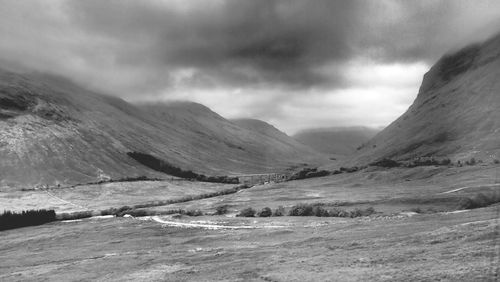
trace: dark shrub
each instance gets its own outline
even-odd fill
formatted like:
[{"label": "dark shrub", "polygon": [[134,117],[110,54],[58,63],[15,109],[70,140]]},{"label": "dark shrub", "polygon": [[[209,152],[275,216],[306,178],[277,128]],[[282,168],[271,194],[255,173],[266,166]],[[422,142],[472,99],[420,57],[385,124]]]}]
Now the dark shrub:
[{"label": "dark shrub", "polygon": [[79,219],[92,217],[93,216],[92,211],[78,211],[80,212],[64,213],[60,214],[56,217],[59,219],[64,220],[74,220]]},{"label": "dark shrub", "polygon": [[448,158],[444,158],[446,159],[441,160],[440,165],[442,165],[446,166],[451,164],[451,160]]},{"label": "dark shrub", "polygon": [[340,170],[342,172],[350,173],[357,172],[360,168],[356,166],[352,167],[341,167]]},{"label": "dark shrub", "polygon": [[257,216],[262,217],[268,217],[272,216],[272,210],[268,207],[266,207],[262,209],[257,215]]},{"label": "dark shrub", "polygon": [[472,209],[484,207],[500,202],[500,193],[498,192],[493,192],[486,194],[480,193],[476,195],[473,197],[464,198],[460,201],[459,206],[459,208],[464,209]]},{"label": "dark shrub", "polygon": [[495,164],[500,164],[500,160],[496,159],[492,162]]},{"label": "dark shrub", "polygon": [[330,216],[328,210],[325,209],[320,206],[314,206],[312,210],[312,212],[315,216],[320,217],[326,217]]},{"label": "dark shrub", "polygon": [[133,182],[137,181],[158,180],[162,180],[158,178],[149,178],[146,176],[138,176],[136,177],[127,177],[121,178],[117,180],[101,181],[99,181],[103,183],[106,182]]},{"label": "dark shrub", "polygon": [[246,208],[240,212],[240,213],[235,216],[239,217],[255,217],[256,211],[253,209],[249,207],[250,208]]},{"label": "dark shrub", "polygon": [[476,164],[476,159],[474,158],[472,158],[468,161],[466,161],[466,165],[468,165],[472,166]]},{"label": "dark shrub", "polygon": [[364,216],[362,215],[363,213],[364,212],[360,209],[356,208],[356,209],[350,212],[350,217],[352,218]]},{"label": "dark shrub", "polygon": [[19,212],[4,211],[0,216],[0,230],[5,230],[17,228],[21,227],[30,226],[40,225],[46,223],[51,222],[56,220],[56,215],[54,210],[48,210],[42,209],[40,210],[31,210]]},{"label": "dark shrub", "polygon": [[152,211],[142,210],[128,210],[127,213],[128,214],[134,217],[151,216],[156,215],[156,213]]},{"label": "dark shrub", "polygon": [[387,168],[399,167],[400,165],[400,163],[396,161],[386,158],[382,159],[382,160],[369,164],[371,166],[377,166]]},{"label": "dark shrub", "polygon": [[224,205],[216,207],[216,213],[214,214],[219,215],[223,215],[227,213],[228,211],[228,205]]},{"label": "dark shrub", "polygon": [[117,211],[116,213],[117,209],[113,208],[108,208],[110,209],[101,210],[100,214],[103,216],[108,215],[116,215]]},{"label": "dark shrub", "polygon": [[292,207],[289,212],[289,215],[292,216],[312,216],[313,214],[313,206],[309,204],[301,204],[293,206]]},{"label": "dark shrub", "polygon": [[346,211],[341,209],[335,208],[329,211],[329,215],[332,217],[349,217],[350,213]]},{"label": "dark shrub", "polygon": [[202,216],[205,214],[200,210],[188,210],[187,212],[186,210],[186,215],[191,216]]},{"label": "dark shrub", "polygon": [[408,162],[407,167],[411,167],[409,168],[420,166],[447,166],[451,164],[451,160],[448,158],[443,158],[440,160],[436,159],[433,157],[418,157]]},{"label": "dark shrub", "polygon": [[274,211],[273,216],[284,216],[285,214],[285,210],[283,206],[280,206]]},{"label": "dark shrub", "polygon": [[416,208],[411,208],[410,211],[417,213],[423,213],[422,209],[419,207],[414,207]]},{"label": "dark shrub", "polygon": [[116,216],[121,217],[125,215],[125,214],[129,214],[131,212],[132,208],[129,206],[123,206],[116,210],[115,214]]},{"label": "dark shrub", "polygon": [[369,207],[369,208],[363,210],[358,208],[353,211],[351,211],[349,215],[351,218],[360,217],[368,216],[374,213],[375,213],[375,211],[373,207]]}]

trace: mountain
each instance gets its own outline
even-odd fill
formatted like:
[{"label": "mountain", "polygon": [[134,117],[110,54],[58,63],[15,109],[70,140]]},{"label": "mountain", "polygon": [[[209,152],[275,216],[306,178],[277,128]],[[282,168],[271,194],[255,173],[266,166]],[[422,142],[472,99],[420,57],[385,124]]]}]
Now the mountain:
[{"label": "mountain", "polygon": [[311,152],[311,154],[318,154],[310,148],[298,142],[283,132],[271,125],[263,121],[254,119],[234,119],[230,121],[242,128],[244,128],[259,135],[264,136],[268,139],[272,140],[277,143],[278,146],[270,146],[264,149],[269,150],[275,150],[275,148],[285,147],[300,148],[305,151]]},{"label": "mountain", "polygon": [[406,159],[423,156],[449,157],[453,160],[464,160],[473,157],[484,159],[500,158],[500,34],[482,43],[472,45],[450,54],[444,55],[425,75],[416,99],[406,112],[369,142],[360,150],[354,161],[358,163],[364,163],[383,158]]},{"label": "mountain", "polygon": [[299,132],[292,136],[295,139],[319,152],[331,155],[346,156],[355,153],[357,148],[377,134],[379,130],[362,126],[358,127],[343,127],[321,128],[304,130]]},{"label": "mountain", "polygon": [[167,105],[132,105],[118,98],[99,94],[79,86],[64,78],[38,73],[20,74],[0,69],[0,186],[25,186],[88,183],[104,177],[115,179],[140,176],[161,177],[166,176],[152,170],[128,156],[127,152],[139,152],[151,155],[181,169],[209,175],[223,175],[245,173],[258,173],[284,170],[299,163],[312,163],[322,160],[320,156],[304,146],[295,145],[293,140],[286,144],[269,136],[245,129],[223,118],[202,105],[191,103],[175,103]]}]

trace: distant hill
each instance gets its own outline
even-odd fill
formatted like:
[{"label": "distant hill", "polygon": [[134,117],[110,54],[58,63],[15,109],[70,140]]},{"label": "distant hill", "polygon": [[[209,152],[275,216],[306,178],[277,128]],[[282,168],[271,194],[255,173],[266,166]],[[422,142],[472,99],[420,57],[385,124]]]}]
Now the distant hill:
[{"label": "distant hill", "polygon": [[193,103],[174,103],[166,105],[132,105],[120,99],[92,92],[63,78],[38,73],[22,74],[0,70],[0,186],[30,187],[36,185],[46,185],[86,183],[109,177],[114,179],[138,176],[161,177],[165,176],[141,164],[126,154],[130,151],[149,154],[180,168],[210,175],[221,175],[278,171],[302,163],[312,163],[324,161],[320,155],[290,138],[289,142],[284,142],[285,136],[278,139],[239,126],[225,119],[204,106]]},{"label": "distant hill", "polygon": [[361,126],[359,127],[338,127],[326,128],[310,129],[298,132],[297,134],[293,135],[293,138],[306,145],[309,146],[319,152],[332,155],[347,156],[356,152],[356,149],[373,137],[380,131],[380,130]]},{"label": "distant hill", "polygon": [[448,157],[454,160],[463,160],[473,157],[490,161],[494,158],[500,159],[500,35],[480,44],[475,44],[464,48],[456,52],[445,55],[426,73],[416,99],[406,112],[369,142],[360,150],[354,161],[360,163],[364,163],[383,158],[402,159],[408,159],[424,156]]},{"label": "distant hill", "polygon": [[[274,140],[281,145],[277,148],[282,147],[286,147],[301,148],[306,151],[313,152],[310,148],[298,142],[286,134],[270,124],[260,120],[252,119],[234,119],[230,121],[242,128],[244,128],[250,131],[266,137],[266,139]],[[273,146],[268,148],[265,148],[265,150],[274,150]]]}]

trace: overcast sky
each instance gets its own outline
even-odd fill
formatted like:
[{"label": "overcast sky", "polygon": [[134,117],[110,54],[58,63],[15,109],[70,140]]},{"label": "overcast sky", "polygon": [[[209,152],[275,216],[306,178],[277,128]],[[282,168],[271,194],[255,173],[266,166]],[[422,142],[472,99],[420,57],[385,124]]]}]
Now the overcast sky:
[{"label": "overcast sky", "polygon": [[121,0],[111,1],[101,0],[72,1],[60,0],[0,0],[0,63],[4,66],[17,66],[66,76],[87,87],[120,97],[132,102],[179,99],[200,102],[227,118],[247,117],[265,120],[290,134],[304,128],[359,125],[372,126],[385,126],[403,113],[415,98],[424,73],[444,53],[500,32],[500,1],[494,0],[423,0],[415,1],[393,0],[308,0]]}]

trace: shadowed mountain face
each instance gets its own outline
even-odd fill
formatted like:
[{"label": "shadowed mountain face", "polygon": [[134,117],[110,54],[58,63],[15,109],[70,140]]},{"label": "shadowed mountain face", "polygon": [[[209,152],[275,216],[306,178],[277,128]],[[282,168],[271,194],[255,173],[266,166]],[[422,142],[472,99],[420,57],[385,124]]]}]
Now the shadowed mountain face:
[{"label": "shadowed mountain face", "polygon": [[430,70],[424,77],[419,93],[415,101],[405,113],[363,147],[354,160],[359,163],[365,163],[386,157],[394,159],[406,159],[423,156],[435,156],[448,157],[454,160],[463,160],[474,157],[486,160],[500,157],[500,35],[483,43],[467,47],[455,53],[443,56]]},{"label": "shadowed mountain face", "polygon": [[41,74],[22,74],[0,71],[0,186],[24,186],[87,183],[105,177],[118,178],[139,176],[166,177],[142,165],[127,155],[127,152],[143,152],[154,156],[180,168],[210,175],[222,175],[242,173],[257,173],[283,170],[298,163],[314,163],[322,158],[308,148],[295,143],[290,137],[288,142],[241,127],[223,118],[202,105],[191,103],[174,103],[166,105],[145,105],[135,106],[117,98],[96,94],[72,83],[65,79]]},{"label": "shadowed mountain face", "polygon": [[336,156],[346,156],[351,155],[356,152],[356,149],[363,144],[376,135],[379,130],[366,127],[340,127],[336,128],[322,128],[306,130],[299,132],[293,136],[293,138],[304,144],[309,146],[319,152]]}]

